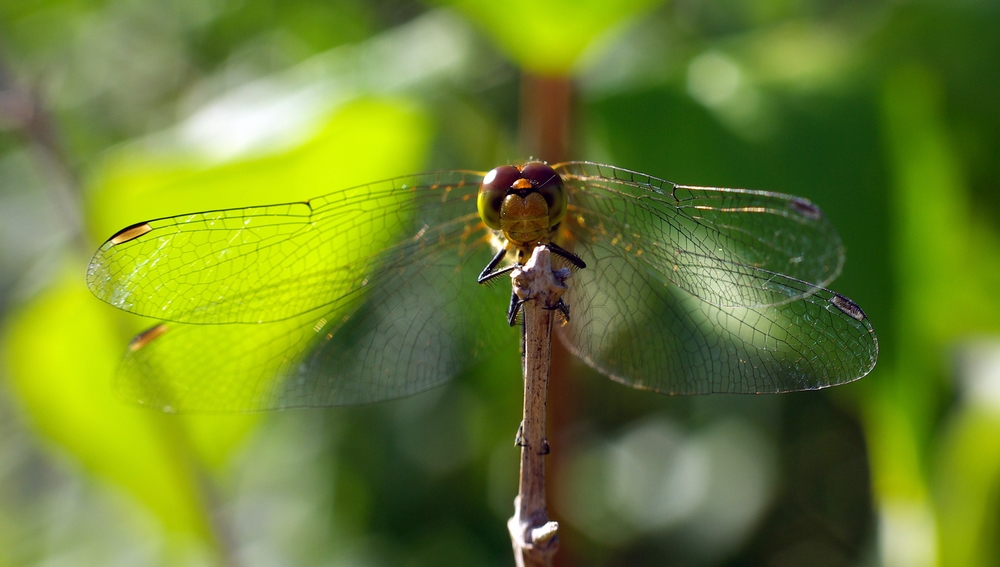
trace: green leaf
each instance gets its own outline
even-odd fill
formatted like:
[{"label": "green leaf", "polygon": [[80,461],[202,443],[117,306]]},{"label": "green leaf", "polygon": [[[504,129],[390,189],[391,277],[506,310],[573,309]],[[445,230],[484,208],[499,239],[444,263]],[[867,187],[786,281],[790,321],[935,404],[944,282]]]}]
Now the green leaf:
[{"label": "green leaf", "polygon": [[91,234],[97,242],[103,241],[120,229],[137,222],[192,212],[302,201],[336,190],[413,172],[421,168],[428,150],[431,132],[426,116],[411,104],[401,100],[360,99],[340,107],[327,116],[320,117],[316,133],[301,144],[279,153],[221,163],[213,163],[201,157],[178,151],[161,155],[139,146],[129,146],[111,156],[101,169],[93,184],[88,205],[88,217]]},{"label": "green leaf", "polygon": [[442,3],[451,5],[484,28],[513,61],[525,69],[541,75],[567,75],[585,50],[604,32],[627,18],[636,16],[659,4],[659,0],[552,0],[544,1],[516,0],[505,2],[496,2],[488,0],[448,0]]},{"label": "green leaf", "polygon": [[936,484],[937,508],[940,520],[941,565],[955,566],[996,565],[996,546],[990,535],[996,533],[997,523],[995,511],[1000,495],[1000,422],[995,407],[972,407],[965,408],[950,420],[950,426],[945,432],[938,461]]},{"label": "green leaf", "polygon": [[156,514],[167,531],[192,535],[207,542],[212,540],[208,518],[203,510],[197,481],[177,447],[168,441],[169,435],[176,435],[180,424],[177,419],[127,406],[113,397],[110,388],[111,377],[121,356],[123,342],[119,315],[96,300],[82,284],[82,266],[77,265],[64,272],[57,282],[10,318],[4,334],[3,345],[11,386],[38,431],[57,445],[70,452],[91,473],[126,489]]}]

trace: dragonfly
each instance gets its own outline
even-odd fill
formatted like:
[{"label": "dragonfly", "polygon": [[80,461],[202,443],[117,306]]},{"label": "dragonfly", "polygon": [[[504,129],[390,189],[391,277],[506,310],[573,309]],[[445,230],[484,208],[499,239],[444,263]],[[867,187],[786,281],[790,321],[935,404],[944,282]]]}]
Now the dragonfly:
[{"label": "dragonfly", "polygon": [[866,313],[851,299],[826,288],[842,269],[845,251],[835,229],[817,205],[801,197],[756,190],[687,186],[626,169],[588,162],[530,163],[482,172],[451,170],[416,174],[345,189],[302,202],[192,213],[140,222],[118,231],[98,249],[88,267],[87,284],[95,296],[120,309],[160,321],[131,341],[115,377],[115,390],[126,400],[168,412],[237,412],[363,404],[404,397],[439,386],[509,346],[520,303],[496,282],[543,244],[552,248],[556,266],[572,270],[555,333],[571,353],[602,374],[629,387],[671,395],[723,393],[761,394],[820,389],[857,380],[872,371],[878,356],[878,340]]}]

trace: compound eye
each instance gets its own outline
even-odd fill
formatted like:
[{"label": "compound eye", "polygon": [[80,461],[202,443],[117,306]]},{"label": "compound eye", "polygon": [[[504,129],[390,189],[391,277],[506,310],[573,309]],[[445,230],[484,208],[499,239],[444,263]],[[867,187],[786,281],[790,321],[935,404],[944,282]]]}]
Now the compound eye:
[{"label": "compound eye", "polygon": [[500,230],[500,211],[502,202],[512,184],[522,176],[515,166],[506,165],[498,167],[490,171],[483,179],[478,193],[477,206],[480,217],[489,228],[496,230]]},{"label": "compound eye", "polygon": [[535,162],[525,165],[521,172],[521,176],[529,180],[536,189],[545,199],[549,208],[549,225],[554,226],[562,220],[567,207],[567,193],[561,178],[551,167],[543,163]]}]

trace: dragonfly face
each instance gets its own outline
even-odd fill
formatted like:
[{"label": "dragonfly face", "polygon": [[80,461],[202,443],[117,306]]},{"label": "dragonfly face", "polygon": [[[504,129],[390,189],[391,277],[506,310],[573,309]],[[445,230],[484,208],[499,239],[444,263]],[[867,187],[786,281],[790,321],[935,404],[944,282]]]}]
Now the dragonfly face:
[{"label": "dragonfly face", "polygon": [[334,192],[305,202],[197,213],[137,223],[111,237],[95,254],[87,274],[93,294],[121,309],[165,321],[135,339],[118,372],[115,385],[125,399],[154,407],[179,411],[239,411],[365,403],[405,396],[437,386],[493,354],[512,335],[502,315],[511,291],[473,285],[480,268],[502,273],[501,261],[517,263],[540,242],[573,250],[561,259],[581,269],[570,280],[564,298],[574,317],[556,332],[569,350],[593,368],[626,385],[668,394],[780,392],[821,388],[852,381],[870,372],[878,356],[877,339],[867,316],[852,300],[825,288],[842,269],[843,252],[839,237],[818,206],[802,198],[760,191],[684,186],[629,170],[583,162],[499,167],[488,173],[445,171],[408,176]]},{"label": "dragonfly face", "polygon": [[519,246],[532,244],[548,239],[565,214],[567,203],[566,191],[561,178],[549,165],[538,162],[533,162],[521,167],[507,165],[493,169],[483,178],[478,197],[478,210],[481,218],[488,227],[500,231],[509,242]]}]

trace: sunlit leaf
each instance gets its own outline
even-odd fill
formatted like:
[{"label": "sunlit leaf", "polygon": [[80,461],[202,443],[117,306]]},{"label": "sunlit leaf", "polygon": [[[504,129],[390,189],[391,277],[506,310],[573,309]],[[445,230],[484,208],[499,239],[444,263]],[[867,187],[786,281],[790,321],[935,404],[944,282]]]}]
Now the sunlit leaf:
[{"label": "sunlit leaf", "polygon": [[541,74],[561,75],[568,74],[583,52],[604,32],[625,19],[639,14],[660,3],[659,0],[620,0],[608,1],[594,0],[574,1],[566,0],[493,2],[489,0],[448,0],[442,3],[450,4],[487,30],[495,42],[517,63],[525,69]]},{"label": "sunlit leaf", "polygon": [[12,388],[39,432],[57,445],[68,451],[94,474],[126,489],[154,512],[168,531],[193,533],[205,540],[211,540],[208,518],[202,507],[197,480],[184,462],[192,457],[179,445],[170,443],[171,435],[182,435],[180,422],[175,419],[124,405],[111,394],[110,381],[121,355],[121,316],[95,300],[82,284],[80,267],[74,270],[67,270],[58,282],[16,313],[5,330],[4,345]]},{"label": "sunlit leaf", "polygon": [[320,125],[313,136],[296,147],[273,154],[217,164],[198,156],[179,152],[157,153],[138,145],[126,147],[109,158],[95,180],[88,205],[89,226],[95,242],[102,242],[118,230],[136,222],[191,212],[301,201],[340,189],[421,170],[431,133],[425,115],[410,104],[398,100],[362,99],[340,107],[329,116],[318,118]]},{"label": "sunlit leaf", "polygon": [[996,547],[988,535],[996,532],[997,524],[995,512],[998,500],[997,481],[1000,476],[1000,423],[995,408],[985,411],[975,406],[960,413],[952,423],[950,434],[945,435],[937,471],[936,495],[941,524],[941,564],[955,567],[996,564]]}]

